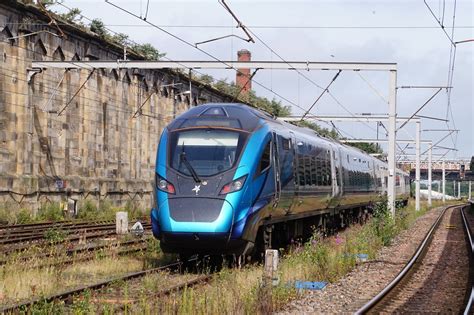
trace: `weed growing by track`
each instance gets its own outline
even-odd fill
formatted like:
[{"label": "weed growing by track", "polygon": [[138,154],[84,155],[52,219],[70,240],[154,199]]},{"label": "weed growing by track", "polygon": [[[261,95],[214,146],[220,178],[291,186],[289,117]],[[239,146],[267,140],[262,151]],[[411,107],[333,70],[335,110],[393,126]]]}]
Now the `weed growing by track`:
[{"label": "weed growing by track", "polygon": [[[411,226],[416,219],[427,211],[426,205],[421,211],[415,212],[414,207],[411,203],[406,209],[398,209],[395,219],[391,218],[386,207],[382,206],[375,209],[374,217],[363,225],[357,224],[331,237],[324,237],[316,232],[310,241],[301,246],[292,248],[283,253],[279,268],[279,285],[271,289],[271,299],[262,285],[262,266],[250,265],[240,269],[225,269],[219,272],[209,284],[193,287],[149,303],[144,311],[153,313],[174,314],[179,313],[214,314],[221,313],[225,314],[244,313],[267,313],[275,310],[279,310],[290,301],[304,293],[296,291],[294,284],[296,280],[335,282],[354,268],[360,261],[358,254],[366,254],[369,260],[375,258],[378,251],[384,246],[390,244],[395,236],[401,231]],[[440,204],[434,202],[434,207]]]},{"label": "weed growing by track", "polygon": [[80,203],[78,209],[78,213],[76,218],[70,218],[65,209],[65,205],[57,202],[46,203],[42,205],[35,214],[30,210],[21,208],[17,205],[10,203],[5,203],[0,205],[0,224],[22,224],[47,221],[60,221],[74,219],[78,219],[82,221],[87,220],[115,220],[116,212],[121,211],[127,212],[130,219],[141,217],[148,215],[148,210],[141,209],[136,202],[128,201],[124,207],[114,207],[110,201],[106,200],[95,202],[87,200]]}]

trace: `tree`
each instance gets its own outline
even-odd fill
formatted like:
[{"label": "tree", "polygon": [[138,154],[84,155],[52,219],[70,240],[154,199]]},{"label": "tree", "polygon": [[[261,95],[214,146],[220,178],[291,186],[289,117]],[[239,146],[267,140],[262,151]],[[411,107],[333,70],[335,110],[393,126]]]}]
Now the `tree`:
[{"label": "tree", "polygon": [[213,83],[214,82],[214,78],[212,76],[205,74],[201,75],[198,79],[205,84],[208,84],[209,85]]},{"label": "tree", "polygon": [[118,33],[114,35],[113,35],[111,39],[116,42],[123,45],[126,44],[129,38],[129,36],[123,33]]},{"label": "tree", "polygon": [[471,157],[470,166],[470,171],[473,172],[474,172],[474,156]]},{"label": "tree", "polygon": [[73,8],[67,13],[59,14],[60,17],[66,21],[72,23],[77,23],[81,24],[82,17],[81,12],[81,10],[77,8]]},{"label": "tree", "polygon": [[95,33],[99,36],[105,38],[108,34],[107,29],[106,31],[105,24],[99,19],[93,19],[90,25],[90,30]]},{"label": "tree", "polygon": [[165,53],[161,53],[154,47],[151,44],[148,43],[144,44],[136,44],[132,46],[132,49],[137,53],[141,55],[147,60],[158,60],[162,57],[166,55]]},{"label": "tree", "polygon": [[38,0],[38,4],[39,4],[45,7],[46,8],[57,3],[57,0]]}]

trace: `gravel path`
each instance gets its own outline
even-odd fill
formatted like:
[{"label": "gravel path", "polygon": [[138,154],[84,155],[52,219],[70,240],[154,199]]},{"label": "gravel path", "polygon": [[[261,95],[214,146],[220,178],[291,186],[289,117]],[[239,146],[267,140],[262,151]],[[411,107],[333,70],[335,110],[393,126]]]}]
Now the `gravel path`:
[{"label": "gravel path", "polygon": [[292,301],[280,314],[310,313],[345,313],[349,314],[353,313],[384,288],[400,271],[412,256],[421,241],[429,229],[440,214],[443,208],[440,207],[432,210],[417,219],[413,225],[407,230],[401,232],[393,241],[391,245],[381,249],[376,259],[361,264],[343,278],[334,283],[328,284],[324,290],[318,291],[309,291],[300,299]]},{"label": "gravel path", "polygon": [[469,253],[466,244],[466,239],[461,216],[460,207],[448,209],[433,236],[433,239],[427,250],[426,256],[417,265],[412,274],[388,296],[388,301],[377,308],[371,313],[378,313],[383,312],[404,314],[409,313],[425,313],[458,314],[464,312],[465,302],[464,292],[470,292],[469,273]]}]

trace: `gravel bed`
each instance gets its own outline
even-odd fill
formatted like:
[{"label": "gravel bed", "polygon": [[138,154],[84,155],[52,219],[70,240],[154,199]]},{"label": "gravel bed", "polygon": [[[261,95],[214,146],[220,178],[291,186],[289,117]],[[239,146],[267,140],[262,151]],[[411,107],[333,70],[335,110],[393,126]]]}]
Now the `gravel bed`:
[{"label": "gravel bed", "polygon": [[474,234],[474,206],[472,206],[472,209],[468,207],[469,208],[465,208],[464,212],[466,216],[466,218],[470,227],[471,234]]},{"label": "gravel bed", "polygon": [[469,272],[469,255],[466,244],[466,239],[461,216],[460,208],[450,208],[445,214],[433,236],[432,241],[427,250],[426,256],[422,259],[412,273],[395,291],[390,293],[386,302],[374,310],[375,314],[381,311],[391,313],[406,314],[423,313],[458,314],[463,312],[465,305],[465,291],[470,293]]},{"label": "gravel bed", "polygon": [[327,285],[323,290],[317,291],[306,291],[304,296],[297,300],[290,302],[279,314],[310,313],[353,313],[357,310],[378,293],[397,275],[412,256],[416,250],[419,244],[441,212],[444,207],[439,207],[428,212],[424,215],[418,218],[410,228],[402,232],[393,240],[391,245],[381,249],[375,260],[368,261],[360,264],[352,271],[338,281]]}]

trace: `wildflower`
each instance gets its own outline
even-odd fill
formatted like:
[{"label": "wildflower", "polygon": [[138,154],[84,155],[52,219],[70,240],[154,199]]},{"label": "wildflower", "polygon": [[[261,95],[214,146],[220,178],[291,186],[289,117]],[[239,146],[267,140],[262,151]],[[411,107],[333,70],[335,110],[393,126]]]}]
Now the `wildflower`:
[{"label": "wildflower", "polygon": [[339,245],[344,241],[340,238],[339,234],[337,234],[335,240],[336,244]]}]

